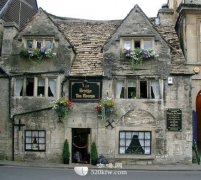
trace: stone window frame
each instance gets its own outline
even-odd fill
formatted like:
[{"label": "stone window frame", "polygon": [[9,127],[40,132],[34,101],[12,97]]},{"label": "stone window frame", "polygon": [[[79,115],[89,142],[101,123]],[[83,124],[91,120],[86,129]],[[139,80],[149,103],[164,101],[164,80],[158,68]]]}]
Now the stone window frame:
[{"label": "stone window frame", "polygon": [[24,133],[24,147],[25,151],[32,151],[45,152],[46,150],[46,130],[25,130]]},{"label": "stone window frame", "polygon": [[[33,76],[29,75],[31,76],[25,76],[27,77],[21,76],[13,78],[13,96],[16,97],[34,97],[49,98],[53,98],[55,99],[60,97],[60,76],[42,76],[44,75],[38,76]],[[33,79],[34,83],[33,88],[33,95],[29,96],[31,95],[28,96],[26,91],[27,87],[27,79]],[[49,96],[49,94],[48,90],[50,85],[49,84],[50,80],[55,80],[55,95],[51,96]],[[45,85],[44,90],[44,94],[42,95],[38,94],[38,89],[39,79],[44,79],[44,83]],[[22,81],[22,95],[18,95],[16,91],[17,91],[17,81],[18,79]]]},{"label": "stone window frame", "polygon": [[[155,48],[154,39],[154,38],[151,34],[150,36],[148,35],[144,36],[146,35],[142,36],[144,35],[140,36],[142,35],[138,36],[137,35],[135,36],[122,36],[120,39],[120,44],[121,52],[124,53],[125,47],[124,48],[125,42],[129,42],[130,40],[131,44],[131,49],[129,50],[133,50],[135,48],[145,49],[149,49],[149,48],[145,48],[144,46],[144,42],[146,41],[150,41],[151,42],[151,46],[150,48],[153,49]],[[136,42],[140,42],[140,47],[136,47]]]},{"label": "stone window frame", "polygon": [[[32,37],[32,36],[29,37],[30,36],[26,37],[23,39],[24,47],[30,52],[31,52],[35,49],[43,50],[45,49],[46,51],[50,49],[51,51],[54,48],[55,40],[53,37],[44,37],[38,36],[34,37],[36,36]],[[46,41],[50,41],[51,43],[51,48],[46,49],[45,46],[46,48]],[[41,42],[40,48],[37,47],[38,42]],[[32,47],[29,47],[29,43],[27,42],[31,42]]]},{"label": "stone window frame", "polygon": [[[152,153],[152,132],[150,131],[145,131],[127,130],[120,130],[119,133],[119,144],[118,153],[121,155],[151,155]],[[138,138],[137,138],[140,144],[140,146],[144,151],[144,153],[143,154],[133,153],[125,153],[120,152],[123,151],[120,149],[125,149],[129,147],[133,139],[134,134],[135,136],[136,134]],[[149,133],[149,139],[147,136]],[[123,138],[123,134],[125,135]],[[138,148],[140,147],[135,147]],[[148,151],[147,153],[145,152]]]},{"label": "stone window frame", "polygon": [[[117,77],[119,78],[115,78],[114,83],[115,90],[114,94],[116,99],[145,99],[161,100],[163,97],[163,87],[164,85],[163,80],[158,79],[154,78],[149,78],[131,77]],[[129,98],[129,94],[128,90],[129,86],[128,87],[128,82],[134,82],[136,85],[136,93],[135,97],[131,98]],[[151,86],[151,82],[153,81],[158,81],[159,89],[158,88],[159,94],[159,98],[153,97],[153,88]],[[124,93],[122,98],[120,97],[117,97],[117,88],[118,90],[117,83],[119,82],[123,82],[124,92],[122,93]],[[141,94],[142,92],[140,88],[141,82],[146,82],[147,90],[147,94],[146,92],[147,97],[143,97]],[[121,96],[121,92],[120,95]]]}]

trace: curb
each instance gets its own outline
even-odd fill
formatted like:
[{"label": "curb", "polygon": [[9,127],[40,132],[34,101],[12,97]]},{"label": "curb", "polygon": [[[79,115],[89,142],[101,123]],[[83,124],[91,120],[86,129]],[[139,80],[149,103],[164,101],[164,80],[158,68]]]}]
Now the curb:
[{"label": "curb", "polygon": [[125,166],[121,169],[110,168],[106,167],[100,168],[96,166],[93,166],[89,164],[74,164],[70,165],[58,164],[39,164],[31,162],[25,162],[7,161],[0,161],[0,167],[4,166],[23,167],[28,167],[43,168],[47,168],[66,169],[74,169],[74,167],[81,166],[86,166],[90,169],[103,169],[108,170],[106,169],[114,170],[118,170],[137,171],[201,171],[201,165],[194,165],[196,164],[188,165],[160,165],[162,166],[154,165],[123,165]]}]

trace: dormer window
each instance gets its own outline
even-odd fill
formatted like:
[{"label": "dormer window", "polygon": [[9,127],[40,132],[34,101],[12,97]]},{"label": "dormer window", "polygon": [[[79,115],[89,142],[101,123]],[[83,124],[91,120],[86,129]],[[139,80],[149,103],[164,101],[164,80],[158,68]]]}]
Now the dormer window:
[{"label": "dormer window", "polygon": [[32,38],[34,37],[28,37],[30,38],[23,39],[24,45],[24,49],[23,47],[19,53],[21,57],[26,58],[38,60],[46,59],[51,58],[57,54],[54,52],[53,51],[53,44],[55,43],[54,38],[46,38],[38,37]]},{"label": "dormer window", "polygon": [[26,48],[30,51],[34,51],[32,50],[37,49],[44,52],[52,49],[53,47],[53,41],[49,39],[33,39],[31,40],[27,40],[26,43]]},{"label": "dormer window", "polygon": [[140,49],[153,49],[154,45],[154,38],[150,37],[126,37],[124,38],[125,37],[121,38],[121,46],[122,50],[132,50],[137,48]]}]

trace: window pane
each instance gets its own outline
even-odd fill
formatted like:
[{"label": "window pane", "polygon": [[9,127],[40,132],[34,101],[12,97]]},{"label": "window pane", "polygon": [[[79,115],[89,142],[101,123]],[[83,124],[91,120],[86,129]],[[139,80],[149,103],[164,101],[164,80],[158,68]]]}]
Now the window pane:
[{"label": "window pane", "polygon": [[33,41],[31,40],[27,40],[27,49],[31,51],[32,51],[33,47]]},{"label": "window pane", "polygon": [[129,99],[134,98],[136,98],[136,82],[134,81],[129,80],[128,83],[128,97]]},{"label": "window pane", "polygon": [[145,147],[145,154],[147,155],[151,154],[151,150],[150,147]]},{"label": "window pane", "polygon": [[45,131],[39,131],[39,137],[45,137]]},{"label": "window pane", "polygon": [[139,135],[139,139],[144,139],[144,132],[140,132]]},{"label": "window pane", "polygon": [[126,140],[126,145],[128,148],[129,144],[130,146],[131,140]]},{"label": "window pane", "polygon": [[52,41],[50,40],[46,40],[45,43],[45,48],[46,50],[51,49],[52,49]]},{"label": "window pane", "polygon": [[124,49],[129,50],[131,49],[131,41],[124,41]]},{"label": "window pane", "polygon": [[125,136],[125,132],[120,132],[120,138],[122,139],[123,138],[124,140]]},{"label": "window pane", "polygon": [[26,136],[32,137],[31,136],[31,131],[26,131]]},{"label": "window pane", "polygon": [[150,146],[150,140],[146,140],[145,142],[145,146]]},{"label": "window pane", "polygon": [[42,45],[42,41],[36,41],[36,47],[37,49],[41,49]]},{"label": "window pane", "polygon": [[125,146],[126,144],[125,145],[125,140],[123,139],[124,140],[120,140],[120,146]]},{"label": "window pane", "polygon": [[145,132],[145,139],[151,139],[150,134],[150,132]]},{"label": "window pane", "polygon": [[160,99],[160,92],[159,81],[155,80],[152,80],[151,83],[151,98],[154,99]]},{"label": "window pane", "polygon": [[38,90],[37,95],[42,97],[43,95],[44,97],[45,91],[45,79],[39,78],[38,79],[38,87],[37,92]]},{"label": "window pane", "polygon": [[134,46],[134,48],[139,48],[140,49],[141,48],[141,44],[140,41],[135,41]]},{"label": "window pane", "polygon": [[39,144],[39,150],[43,150],[44,152],[45,148],[45,144]]},{"label": "window pane", "polygon": [[140,98],[147,98],[147,81],[140,81]]},{"label": "window pane", "polygon": [[15,96],[22,96],[23,94],[23,79],[16,79],[15,93]]},{"label": "window pane", "polygon": [[39,145],[41,143],[45,143],[45,142],[44,138],[39,138]]},{"label": "window pane", "polygon": [[26,81],[26,95],[29,96],[33,96],[34,92],[34,78],[27,78]]},{"label": "window pane", "polygon": [[32,139],[27,137],[26,139],[26,143],[31,143],[32,141],[30,140]]},{"label": "window pane", "polygon": [[31,150],[31,146],[32,148],[31,144],[26,144],[25,148],[27,149],[25,150]]},{"label": "window pane", "polygon": [[130,132],[126,132],[126,139],[131,139],[132,135],[132,133]]},{"label": "window pane", "polygon": [[144,40],[144,49],[151,49],[152,47],[152,41],[150,41]]},{"label": "window pane", "polygon": [[120,147],[120,154],[125,154],[125,149],[127,148],[123,147]]},{"label": "window pane", "polygon": [[51,97],[55,97],[56,95],[56,79],[49,79],[48,84],[48,96]]},{"label": "window pane", "polygon": [[124,82],[122,81],[117,81],[116,86],[116,98],[124,98]]}]

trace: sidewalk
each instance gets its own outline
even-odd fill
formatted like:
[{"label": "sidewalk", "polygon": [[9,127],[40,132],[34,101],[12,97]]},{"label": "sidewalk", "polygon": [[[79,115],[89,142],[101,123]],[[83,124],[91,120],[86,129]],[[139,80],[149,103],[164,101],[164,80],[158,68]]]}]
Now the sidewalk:
[{"label": "sidewalk", "polygon": [[[175,165],[123,165],[122,170],[135,170],[144,171],[142,170],[149,171],[201,171],[201,165],[196,164],[188,165],[184,165],[179,164]],[[49,168],[59,168],[70,169],[74,169],[74,167],[81,166],[86,166],[90,169],[99,169],[99,167],[88,164],[68,164],[70,165],[62,164],[51,163],[35,162],[30,162],[26,161],[24,162],[18,161],[14,161],[0,160],[0,166],[13,166],[30,167]],[[107,169],[106,167],[103,168]]]}]

